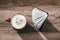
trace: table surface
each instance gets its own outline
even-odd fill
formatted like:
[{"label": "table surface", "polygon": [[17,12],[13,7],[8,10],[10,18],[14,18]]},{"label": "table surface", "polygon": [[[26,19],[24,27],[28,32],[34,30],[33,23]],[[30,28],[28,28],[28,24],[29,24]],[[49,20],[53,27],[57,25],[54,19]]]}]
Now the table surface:
[{"label": "table surface", "polygon": [[[0,14],[2,16],[0,19],[0,40],[60,40],[60,6],[51,6],[51,5],[50,6],[46,6],[46,5],[43,6],[42,4],[41,6],[37,6],[39,8],[45,11],[48,12],[49,16],[48,16],[47,20],[44,26],[43,27],[41,32],[34,29],[32,26],[34,25],[31,23],[31,9],[33,8],[31,6],[24,6],[24,7],[14,7],[14,8],[3,9],[3,8],[0,8],[1,10],[0,10]],[[12,25],[9,22],[7,22],[3,19],[3,17],[8,18],[8,15],[6,17],[5,14],[1,13],[1,11],[8,11],[9,10],[9,11],[14,11],[19,13],[20,12],[20,13],[23,13],[23,15],[26,15],[26,17],[28,17],[27,19],[28,19],[28,24],[26,26],[25,29],[21,31],[17,31],[12,28]],[[30,11],[30,12],[27,12],[27,11]],[[24,13],[27,12],[27,14]],[[25,11],[25,12],[22,11]],[[5,13],[5,12],[4,12]],[[14,13],[14,12],[13,13]],[[28,14],[29,13],[29,14]],[[12,15],[12,14],[11,15]],[[3,15],[3,16],[2,16]]]}]

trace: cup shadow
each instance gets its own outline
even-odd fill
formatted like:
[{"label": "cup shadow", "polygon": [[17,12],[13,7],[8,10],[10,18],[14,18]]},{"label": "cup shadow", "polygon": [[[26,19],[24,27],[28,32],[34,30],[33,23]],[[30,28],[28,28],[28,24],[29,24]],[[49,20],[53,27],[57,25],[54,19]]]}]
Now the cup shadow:
[{"label": "cup shadow", "polygon": [[18,35],[20,33],[30,33],[37,32],[35,29],[28,24],[27,24],[25,28],[24,27],[21,31],[17,31]]},{"label": "cup shadow", "polygon": [[32,39],[37,40],[42,40],[42,39],[36,30],[33,28],[32,28],[28,23],[25,28],[23,30],[19,31],[17,31],[18,35],[24,40],[34,40]]}]

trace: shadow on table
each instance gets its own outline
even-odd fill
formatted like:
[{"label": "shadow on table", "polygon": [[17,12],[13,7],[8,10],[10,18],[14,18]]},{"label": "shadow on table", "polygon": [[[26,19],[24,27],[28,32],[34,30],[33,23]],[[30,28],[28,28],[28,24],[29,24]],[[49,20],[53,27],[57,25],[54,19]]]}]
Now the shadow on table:
[{"label": "shadow on table", "polygon": [[37,40],[42,40],[41,36],[39,35],[37,31],[28,24],[27,24],[25,28],[23,30],[19,31],[17,31],[18,35],[24,40],[34,40],[32,39]]},{"label": "shadow on table", "polygon": [[27,23],[26,27],[19,31],[16,32],[18,33],[28,33],[37,32],[35,29],[28,24]]},{"label": "shadow on table", "polygon": [[54,26],[51,22],[50,23],[48,19],[45,20],[47,21],[45,21],[40,29],[42,32],[59,32]]}]

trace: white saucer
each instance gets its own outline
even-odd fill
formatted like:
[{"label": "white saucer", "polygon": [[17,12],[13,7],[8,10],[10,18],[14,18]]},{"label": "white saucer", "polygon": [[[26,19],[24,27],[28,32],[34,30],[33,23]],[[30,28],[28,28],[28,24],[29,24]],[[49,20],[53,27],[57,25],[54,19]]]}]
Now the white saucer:
[{"label": "white saucer", "polygon": [[25,27],[26,25],[26,18],[22,15],[17,15],[13,16],[13,18],[11,19],[11,23],[13,27],[13,28],[17,29],[21,29]]}]

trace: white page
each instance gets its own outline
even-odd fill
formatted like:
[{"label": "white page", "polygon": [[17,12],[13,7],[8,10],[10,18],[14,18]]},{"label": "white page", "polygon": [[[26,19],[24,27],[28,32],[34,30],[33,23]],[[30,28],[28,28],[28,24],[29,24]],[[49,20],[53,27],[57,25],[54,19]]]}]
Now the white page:
[{"label": "white page", "polygon": [[39,29],[42,25],[47,17],[48,16],[47,13],[34,7],[34,9],[32,11],[32,20],[35,26],[35,27]]}]

